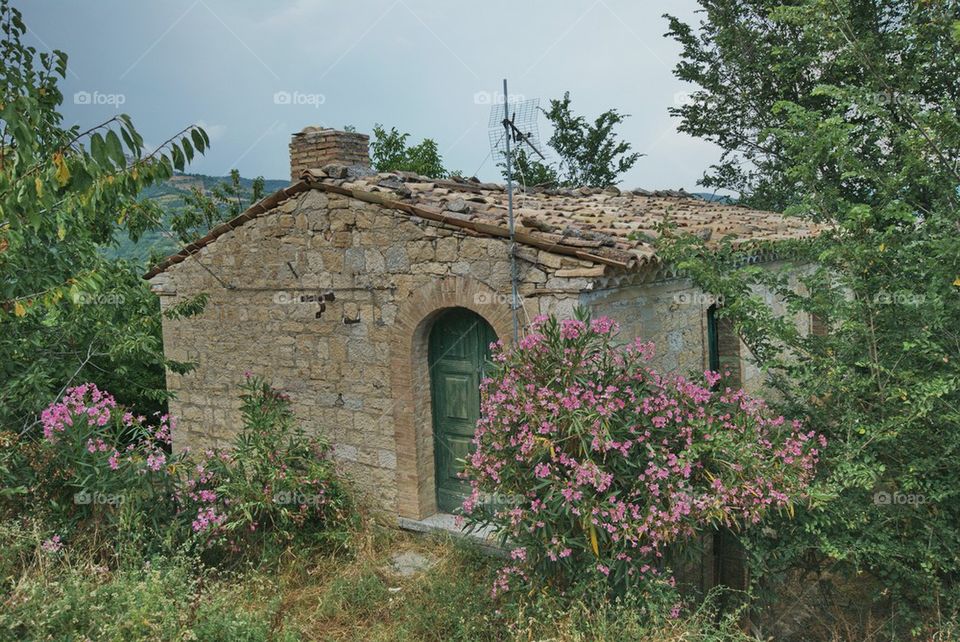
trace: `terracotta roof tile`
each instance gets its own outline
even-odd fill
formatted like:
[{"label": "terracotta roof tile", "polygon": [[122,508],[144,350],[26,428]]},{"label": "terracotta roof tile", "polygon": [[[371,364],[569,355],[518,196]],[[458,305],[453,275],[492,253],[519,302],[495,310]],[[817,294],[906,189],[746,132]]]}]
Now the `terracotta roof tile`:
[{"label": "terracotta roof tile", "polygon": [[[656,260],[653,242],[659,235],[657,228],[669,218],[682,231],[694,233],[714,244],[728,234],[737,237],[736,243],[760,245],[779,240],[810,238],[824,230],[822,226],[777,214],[724,203],[705,201],[680,191],[621,191],[616,188],[543,189],[533,192],[514,191],[516,242],[596,262],[628,268]],[[379,173],[352,168],[348,173],[342,165],[329,165],[324,168],[304,170],[301,181],[260,201],[240,216],[212,230],[210,234],[156,265],[143,278],[151,278],[214,240],[217,236],[271,209],[288,198],[309,188],[342,194],[485,235],[508,237],[507,193],[503,186],[470,179],[432,179],[407,172]]]}]

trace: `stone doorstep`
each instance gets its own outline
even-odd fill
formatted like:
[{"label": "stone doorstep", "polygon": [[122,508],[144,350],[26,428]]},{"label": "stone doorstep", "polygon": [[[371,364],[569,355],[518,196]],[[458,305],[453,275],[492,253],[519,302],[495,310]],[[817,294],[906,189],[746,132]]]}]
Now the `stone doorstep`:
[{"label": "stone doorstep", "polygon": [[490,529],[486,528],[468,533],[458,528],[455,522],[455,516],[447,513],[435,513],[429,517],[419,520],[398,516],[398,526],[402,529],[416,532],[448,535],[453,538],[469,542],[476,546],[484,552],[499,557],[507,557],[508,552],[496,542]]}]

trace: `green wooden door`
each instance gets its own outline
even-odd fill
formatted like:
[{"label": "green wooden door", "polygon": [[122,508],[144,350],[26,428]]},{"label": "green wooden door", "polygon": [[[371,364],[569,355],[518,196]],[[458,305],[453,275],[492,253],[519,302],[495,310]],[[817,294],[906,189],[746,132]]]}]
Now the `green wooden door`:
[{"label": "green wooden door", "polygon": [[469,485],[456,476],[462,468],[462,462],[472,451],[472,441],[480,410],[479,384],[489,355],[489,344],[497,339],[492,329],[481,317],[463,308],[454,308],[440,314],[431,331],[429,342],[429,361],[432,401],[435,473],[438,507],[441,512],[450,512],[459,507],[469,492]]}]

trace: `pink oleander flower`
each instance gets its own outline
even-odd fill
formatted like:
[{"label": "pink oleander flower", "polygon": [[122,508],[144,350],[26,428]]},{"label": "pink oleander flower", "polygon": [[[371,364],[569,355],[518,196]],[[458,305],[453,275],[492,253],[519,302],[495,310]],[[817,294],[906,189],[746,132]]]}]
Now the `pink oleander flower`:
[{"label": "pink oleander flower", "polygon": [[706,370],[704,373],[704,377],[708,387],[712,388],[719,382],[722,377],[719,373]]},{"label": "pink oleander flower", "polygon": [[112,409],[116,407],[115,399],[110,395],[101,391],[92,382],[67,389],[62,399],[49,405],[41,414],[41,421],[44,437],[48,442],[54,442],[58,439],[57,434],[63,432],[73,425],[76,420],[86,421],[88,426],[104,426],[109,421]]},{"label": "pink oleander flower", "polygon": [[56,534],[46,540],[41,545],[41,549],[46,552],[51,554],[56,553],[62,550],[63,544],[60,536]]},{"label": "pink oleander flower", "polygon": [[581,321],[573,319],[566,319],[561,321],[560,336],[566,339],[577,339],[586,328],[585,324]]},{"label": "pink oleander flower", "polygon": [[[667,548],[713,527],[758,524],[769,511],[791,505],[805,496],[826,440],[798,422],[772,416],[763,401],[731,387],[720,390],[721,375],[708,371],[695,379],[673,374],[662,375],[647,365],[656,352],[652,343],[636,339],[625,343],[613,340],[619,329],[610,318],[561,320],[538,317],[515,348],[495,348],[492,371],[481,381],[481,414],[462,478],[470,482],[471,494],[462,506],[465,524],[488,523],[514,543],[509,562],[496,579],[492,594],[497,595],[524,579],[532,564],[558,565],[567,578],[595,570],[617,583],[672,586],[669,574],[656,571]],[[479,501],[481,496],[518,497],[507,505]]]},{"label": "pink oleander flower", "polygon": [[619,326],[614,320],[607,317],[598,317],[600,318],[593,319],[590,326],[592,331],[601,334],[606,334],[618,332]]},{"label": "pink oleander flower", "polygon": [[199,508],[197,515],[192,523],[192,527],[195,532],[204,532],[217,527],[226,519],[225,515],[217,513],[213,507]]},{"label": "pink oleander flower", "polygon": [[156,472],[160,470],[166,462],[166,455],[162,452],[154,452],[147,457],[146,464],[149,469]]}]

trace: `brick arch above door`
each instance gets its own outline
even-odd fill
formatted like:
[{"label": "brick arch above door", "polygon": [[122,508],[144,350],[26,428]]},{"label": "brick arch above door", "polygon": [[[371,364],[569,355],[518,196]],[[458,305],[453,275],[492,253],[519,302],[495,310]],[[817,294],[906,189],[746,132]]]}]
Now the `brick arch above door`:
[{"label": "brick arch above door", "polygon": [[[390,366],[391,386],[394,396],[394,419],[396,456],[397,512],[399,516],[412,519],[422,519],[436,513],[436,507],[429,370],[427,361],[429,332],[436,317],[444,310],[457,307],[468,309],[486,320],[504,343],[511,343],[513,323],[508,294],[499,293],[480,281],[466,277],[450,276],[433,282],[415,291],[399,305],[390,342]],[[521,326],[526,326],[526,320],[521,317]]]}]

